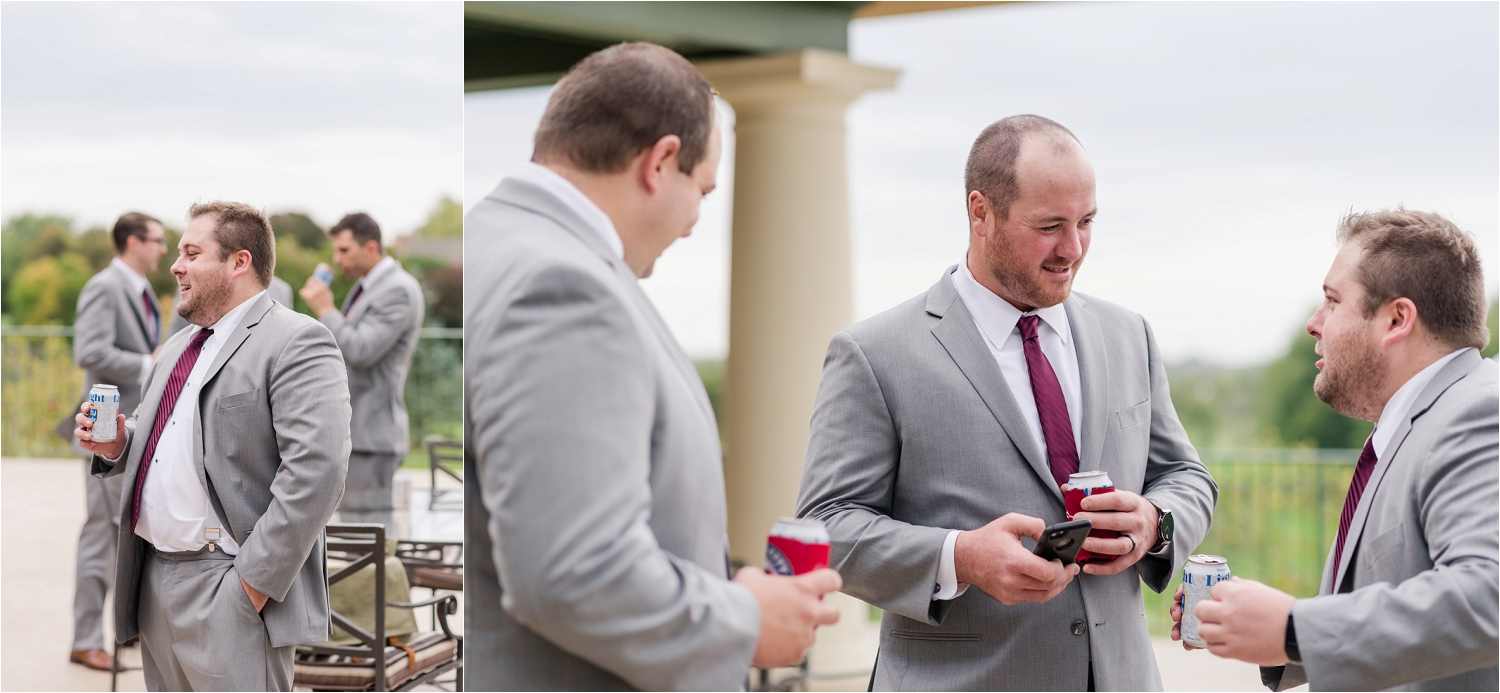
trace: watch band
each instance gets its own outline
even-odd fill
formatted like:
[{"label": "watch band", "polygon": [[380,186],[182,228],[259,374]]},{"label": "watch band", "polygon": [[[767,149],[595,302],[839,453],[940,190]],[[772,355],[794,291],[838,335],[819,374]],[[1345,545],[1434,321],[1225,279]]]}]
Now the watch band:
[{"label": "watch band", "polygon": [[1163,508],[1148,497],[1146,500],[1158,511],[1158,535],[1156,541],[1147,551],[1147,556],[1160,557],[1164,556],[1171,548],[1172,540],[1166,537],[1162,531],[1162,522],[1164,518],[1170,515],[1170,511]]},{"label": "watch band", "polygon": [[1289,663],[1298,665],[1302,665],[1302,659],[1296,637],[1293,617],[1290,612],[1287,619],[1284,643],[1284,647]]}]

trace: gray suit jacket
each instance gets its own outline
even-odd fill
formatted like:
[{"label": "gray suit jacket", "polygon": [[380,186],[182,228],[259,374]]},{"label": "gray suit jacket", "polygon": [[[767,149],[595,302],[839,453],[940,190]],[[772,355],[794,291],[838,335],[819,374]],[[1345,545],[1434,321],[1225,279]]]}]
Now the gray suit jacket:
[{"label": "gray suit jacket", "polygon": [[[352,409],[351,440],[354,451],[405,454],[409,451],[408,414],[404,399],[404,387],[424,318],[425,302],[419,282],[398,264],[378,276],[375,282],[366,286],[346,318],[340,310],[329,311],[319,318],[335,336],[347,366]],[[351,287],[345,303],[355,292]]]},{"label": "gray suit jacket", "polygon": [[641,290],[627,265],[564,203],[533,185],[509,178],[466,218],[465,338],[466,490],[467,687],[474,690],[738,689],[744,685],[759,632],[759,606],[749,590],[727,580],[726,503],[716,422],[699,376]]},{"label": "gray suit jacket", "polygon": [[1061,492],[993,357],[949,278],[955,265],[926,293],[835,335],[829,347],[815,407],[797,509],[798,515],[825,520],[832,539],[832,565],[844,575],[844,592],[884,609],[874,687],[878,690],[1085,690],[1091,657],[1098,690],[1160,690],[1162,686],[1147,631],[1140,581],[1161,592],[1209,529],[1218,489],[1199,460],[1175,414],[1161,357],[1143,318],[1104,301],[1074,293],[1065,304],[1078,354],[1082,400],[1080,470],[1106,469],[1118,489],[1141,493],[1174,513],[1177,534],[1168,559],[1149,557],[1116,576],[1081,576],[1048,603],[1005,606],[974,587],[952,601],[933,601],[943,540],[951,529],[971,530],[1013,511],[1057,524],[1066,518]]},{"label": "gray suit jacket", "polygon": [[[74,356],[76,364],[85,370],[82,396],[78,402],[86,400],[89,388],[96,383],[112,384],[119,388],[121,398],[120,411],[127,414],[135,409],[141,398],[140,379],[144,355],[151,353],[159,343],[151,338],[148,326],[153,317],[146,313],[140,294],[135,293],[131,281],[120,268],[111,265],[93,276],[85,285],[78,298],[74,330]],[[75,406],[64,423],[67,439],[73,440],[72,432],[75,426],[72,416],[78,411]]]},{"label": "gray suit jacket", "polygon": [[1262,668],[1262,679],[1275,691],[1308,682],[1312,690],[1357,690],[1494,691],[1499,688],[1497,614],[1500,609],[1500,511],[1500,399],[1497,395],[1497,365],[1471,349],[1446,364],[1419,396],[1374,469],[1352,519],[1338,575],[1332,575],[1333,552],[1327,558],[1319,597],[1298,600],[1292,610],[1303,666]]},{"label": "gray suit jacket", "polygon": [[[267,296],[256,301],[216,357],[201,388],[194,421],[195,465],[218,517],[241,547],[234,563],[240,577],[270,598],[262,613],[273,648],[328,639],[329,612],[322,531],[341,498],[350,450],[348,389],[343,362],[333,338],[322,324],[275,303]],[[125,474],[116,573],[116,638],[122,642],[138,633],[139,577],[146,542],[130,532],[134,486],[146,440],[137,432],[150,432],[171,371],[190,341],[190,331],[182,331],[166,342],[152,368],[143,402],[127,420],[128,447],[119,464],[94,455],[92,472],[99,477]]]},{"label": "gray suit jacket", "polygon": [[[273,300],[290,309],[296,309],[293,302],[294,298],[292,289],[288,282],[278,277],[273,276],[267,293]],[[168,335],[172,335],[186,328],[191,324],[174,310],[168,330]]]}]

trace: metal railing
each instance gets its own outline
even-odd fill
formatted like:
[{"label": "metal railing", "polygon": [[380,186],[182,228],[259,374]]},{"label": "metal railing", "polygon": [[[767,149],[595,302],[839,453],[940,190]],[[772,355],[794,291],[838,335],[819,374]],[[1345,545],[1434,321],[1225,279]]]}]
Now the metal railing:
[{"label": "metal railing", "polygon": [[[1199,454],[1218,485],[1219,497],[1210,532],[1194,552],[1226,556],[1234,575],[1257,580],[1300,597],[1316,596],[1326,556],[1337,529],[1340,513],[1359,451],[1318,449],[1204,449]],[[1146,611],[1153,636],[1170,632],[1169,608],[1173,591],[1180,580],[1180,574],[1162,595],[1146,590]]]},{"label": "metal railing", "polygon": [[[0,327],[0,418],[0,455],[31,457],[71,457],[68,443],[55,430],[71,414],[82,400],[83,372],[72,362],[72,326],[25,326]],[[410,439],[415,447],[430,434],[456,440],[462,439],[462,328],[422,328],[405,387],[405,398],[410,419]]]}]

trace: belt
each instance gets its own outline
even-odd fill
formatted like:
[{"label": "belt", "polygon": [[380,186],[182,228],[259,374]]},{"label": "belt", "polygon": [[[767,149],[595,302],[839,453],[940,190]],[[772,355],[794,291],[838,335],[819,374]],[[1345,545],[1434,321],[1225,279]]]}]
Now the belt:
[{"label": "belt", "polygon": [[162,551],[149,542],[142,540],[148,554],[167,561],[222,560],[233,561],[236,557],[227,553],[220,548],[211,552],[208,545],[196,550],[186,551]]}]

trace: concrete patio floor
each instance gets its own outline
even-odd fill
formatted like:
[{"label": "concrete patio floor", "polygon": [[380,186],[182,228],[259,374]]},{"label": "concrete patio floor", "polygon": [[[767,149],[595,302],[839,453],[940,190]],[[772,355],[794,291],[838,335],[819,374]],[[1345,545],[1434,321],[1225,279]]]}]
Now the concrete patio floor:
[{"label": "concrete patio floor", "polygon": [[[67,662],[72,636],[72,611],[77,533],[83,522],[84,470],[81,459],[0,458],[0,503],[4,509],[0,522],[0,691],[109,691],[110,674]],[[403,516],[398,510],[397,523],[426,539],[462,539],[461,512],[427,513],[427,475],[404,469],[412,478],[412,508]],[[144,679],[139,669],[119,675],[119,691],[145,691]],[[140,666],[140,652],[125,648],[120,657],[127,666]],[[462,611],[449,622],[462,633]],[[106,642],[113,637],[109,618],[105,618]],[[418,624],[430,623],[426,613],[418,614]],[[418,597],[425,597],[426,590],[418,590]]]}]

